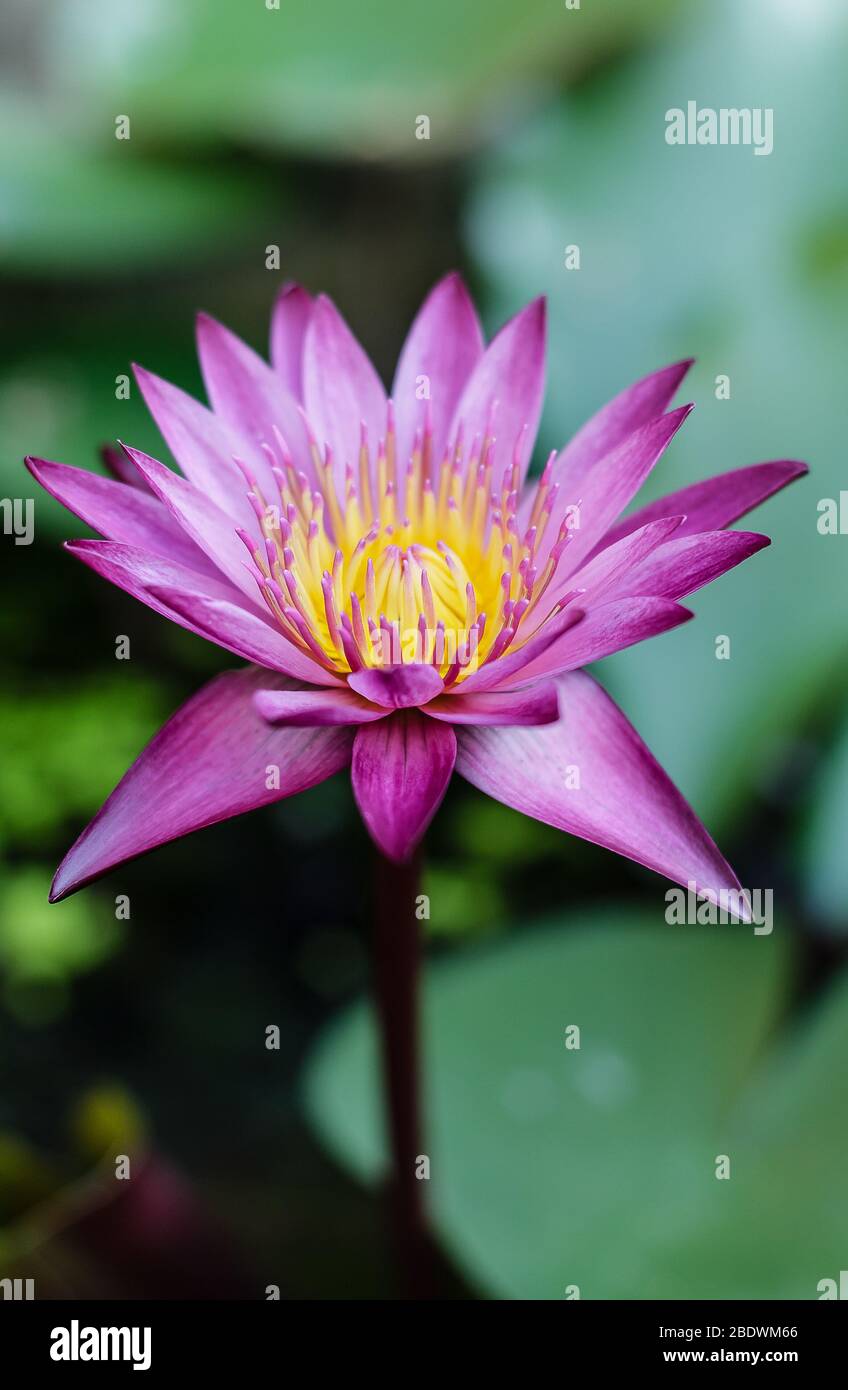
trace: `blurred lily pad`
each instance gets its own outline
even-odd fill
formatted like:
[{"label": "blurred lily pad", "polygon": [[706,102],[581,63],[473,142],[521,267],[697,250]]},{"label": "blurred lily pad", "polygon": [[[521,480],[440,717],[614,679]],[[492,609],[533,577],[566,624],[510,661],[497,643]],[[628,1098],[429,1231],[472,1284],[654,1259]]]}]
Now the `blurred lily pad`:
[{"label": "blurred lily pad", "polygon": [[[320,5],[267,0],[240,7],[227,0],[184,0],[178,7],[159,0],[115,0],[105,9],[93,0],[63,0],[62,6],[46,6],[37,40],[51,91],[67,96],[70,71],[75,102],[90,113],[132,112],[142,138],[159,140],[171,136],[206,140],[224,136],[259,145],[366,158],[389,155],[412,159],[447,153],[478,141],[503,103],[504,90],[526,104],[542,78],[578,73],[600,52],[619,48],[675,10],[672,0],[647,0],[638,6],[619,0],[572,9],[561,0],[528,0],[520,7],[511,0],[432,0],[425,12],[379,0],[364,7],[326,0]],[[416,140],[415,122],[422,113],[432,122],[430,140]]]},{"label": "blurred lily pad", "polygon": [[188,254],[197,262],[217,251],[255,242],[257,226],[268,222],[269,210],[276,209],[275,225],[279,227],[281,181],[249,167],[205,163],[202,153],[189,162],[136,152],[133,140],[114,139],[114,121],[104,128],[99,142],[64,122],[57,111],[50,119],[43,111],[5,97],[0,102],[0,119],[7,135],[0,139],[0,261],[5,271],[39,273],[118,274],[130,268],[154,268]]},{"label": "blurred lily pad", "polygon": [[[739,927],[657,928],[656,919],[623,910],[588,917],[571,931],[555,923],[430,970],[426,989],[427,1131],[432,1178],[428,1193],[438,1231],[474,1281],[497,1298],[558,1299],[575,1283],[584,1298],[817,1297],[817,1281],[840,1267],[848,1234],[848,1204],[839,1175],[848,1138],[848,1081],[840,1060],[848,1043],[848,980],[843,981],[812,1018],[774,1038],[785,1007],[789,950],[782,932],[757,938]],[[359,1005],[322,1039],[306,1072],[304,1098],[313,1123],[330,1150],[364,1181],[375,1181],[385,1167],[371,1011]],[[566,1047],[566,1028],[579,1026],[579,1048]],[[729,1159],[729,1180],[719,1179],[722,1155]]]}]

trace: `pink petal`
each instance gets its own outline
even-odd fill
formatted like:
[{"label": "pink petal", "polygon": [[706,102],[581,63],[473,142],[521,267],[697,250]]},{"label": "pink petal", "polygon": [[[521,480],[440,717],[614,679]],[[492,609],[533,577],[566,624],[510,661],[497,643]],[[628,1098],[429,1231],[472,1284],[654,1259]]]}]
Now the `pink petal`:
[{"label": "pink petal", "polygon": [[497,402],[492,431],[496,439],[494,473],[495,482],[499,487],[505,467],[511,463],[517,441],[526,425],[520,449],[521,478],[527,472],[541,414],[544,386],[545,354],[545,300],[541,297],[528,305],[505,325],[491,342],[466,383],[454,413],[449,433],[453,439],[461,421],[464,431],[466,460],[475,435],[484,437],[492,405]]},{"label": "pink petal", "polygon": [[[98,574],[157,612],[198,635],[208,638],[212,635],[195,624],[185,612],[178,612],[155,594],[157,590],[176,590],[186,595],[202,595],[208,599],[229,602],[245,611],[249,623],[259,620],[256,615],[245,610],[242,596],[230,586],[221,574],[211,579],[161,556],[112,541],[79,540],[65,543],[65,548]],[[234,644],[214,635],[211,640],[242,657],[247,656],[244,647],[239,641]]]},{"label": "pink petal", "polygon": [[367,425],[373,455],[378,439],[385,436],[387,401],[384,389],[372,364],[332,302],[322,294],[316,301],[305,333],[303,363],[303,387],[306,412],[321,447],[328,444],[333,452],[337,485],[344,480],[345,465],[355,467],[359,457],[361,421]]},{"label": "pink petal", "polygon": [[[585,607],[596,604],[602,597],[606,600],[619,584],[625,583],[637,565],[666,541],[681,526],[683,516],[673,516],[655,521],[631,533],[614,544],[603,548],[568,580],[552,581],[552,598],[569,589],[580,588],[580,604]],[[623,592],[630,593],[626,587]]]},{"label": "pink petal", "polygon": [[573,673],[558,680],[561,716],[559,722],[542,728],[509,730],[474,728],[460,730],[457,770],[482,791],[527,815],[621,854],[684,885],[692,881],[700,893],[739,889],[739,882],[702,825],[612,699],[586,673]]},{"label": "pink petal", "polygon": [[348,685],[363,698],[387,709],[395,709],[421,705],[436,697],[443,689],[443,680],[432,666],[417,664],[406,664],[379,668],[365,668],[348,676]]},{"label": "pink petal", "polygon": [[[161,500],[186,534],[204,551],[216,567],[222,573],[255,604],[259,602],[256,582],[247,570],[248,556],[232,518],[220,510],[212,500],[191,483],[146,454],[127,446],[127,452],[152,490]],[[256,519],[251,511],[249,534],[259,534]]]},{"label": "pink petal", "polygon": [[[461,277],[454,272],[442,279],[428,295],[411,326],[399,358],[392,393],[396,409],[399,459],[402,465],[411,455],[415,431],[423,425],[425,405],[429,401],[432,436],[431,460],[438,468],[448,439],[448,428],[463,387],[483,353],[484,341],[474,305]],[[420,395],[422,377],[426,378],[429,395],[423,400]]]},{"label": "pink petal", "polygon": [[[198,314],[197,319],[197,347],[207,393],[216,415],[256,446],[266,444],[277,452],[275,426],[279,429],[299,468],[312,472],[306,429],[295,398],[287,389],[278,374],[238,337],[217,321],[205,314]],[[264,493],[266,502],[272,501],[278,494],[276,489]]]},{"label": "pink petal", "polygon": [[[582,496],[568,494],[566,505],[579,505],[579,526],[573,532],[559,564],[558,579],[573,575],[607,536],[612,525],[637,492],[692,409],[692,405],[686,405],[654,420],[633,432],[628,438],[594,466],[585,481]],[[683,508],[678,507],[674,513],[679,515]]]},{"label": "pink petal", "polygon": [[619,521],[607,534],[605,542],[609,544],[650,521],[673,514],[686,514],[678,536],[723,529],[790,483],[809,472],[806,464],[794,461],[774,461],[738,469],[695,483],[650,503]]},{"label": "pink petal", "polygon": [[183,705],[147,746],[59,866],[50,894],[54,902],[118,865],[168,841],[214,823],[295,794],[326,779],[350,761],[352,737],[348,730],[279,730],[266,723],[253,708],[252,696],[259,687],[270,684],[268,672],[249,669],[221,674]]},{"label": "pink petal", "polygon": [[442,696],[422,707],[422,712],[433,718],[460,725],[470,724],[492,726],[537,725],[555,722],[559,716],[557,688],[553,682],[544,683],[539,682],[523,691],[500,691],[462,694]]},{"label": "pink petal", "polygon": [[165,587],[150,586],[151,596],[183,618],[188,626],[205,637],[236,652],[252,663],[311,684],[339,685],[339,680],[286,638],[284,634],[258,616],[229,601]]},{"label": "pink petal", "polygon": [[586,613],[583,620],[516,673],[513,684],[578,669],[628,647],[676,627],[694,616],[691,611],[665,599],[650,597],[627,598],[604,603]]},{"label": "pink petal", "polygon": [[302,360],[306,329],[312,309],[312,297],[298,284],[286,283],[278,296],[272,313],[270,343],[270,354],[273,367],[282,379],[285,387],[297,401],[302,402],[303,392]]},{"label": "pink petal", "polygon": [[253,515],[246,497],[247,487],[243,476],[233,458],[240,457],[253,468],[268,497],[272,495],[273,477],[261,451],[257,450],[250,439],[242,435],[202,404],[175,386],[136,365],[134,369],[137,381],[148,408],[173,456],[185,477],[214,504],[238,525],[248,525]]},{"label": "pink petal", "polygon": [[71,466],[28,457],[25,462],[31,473],[47,492],[108,539],[129,544],[144,550],[168,557],[203,574],[210,575],[219,573],[203,552],[185,533],[160,500],[142,484],[136,488]]},{"label": "pink petal", "polygon": [[715,579],[770,544],[769,537],[753,533],[726,530],[673,538],[656,549],[618,582],[614,592],[629,595],[650,595],[670,599],[682,598]]},{"label": "pink petal", "polygon": [[255,706],[263,718],[272,724],[300,727],[318,727],[359,724],[387,718],[389,710],[372,705],[348,689],[259,690],[254,697]]},{"label": "pink petal", "polygon": [[351,773],[354,795],[368,830],[380,851],[392,860],[402,861],[408,858],[423,835],[444,795],[453,769],[456,755],[456,738],[450,725],[425,718],[417,710],[405,709],[378,723],[362,725],[357,731],[354,742]]}]

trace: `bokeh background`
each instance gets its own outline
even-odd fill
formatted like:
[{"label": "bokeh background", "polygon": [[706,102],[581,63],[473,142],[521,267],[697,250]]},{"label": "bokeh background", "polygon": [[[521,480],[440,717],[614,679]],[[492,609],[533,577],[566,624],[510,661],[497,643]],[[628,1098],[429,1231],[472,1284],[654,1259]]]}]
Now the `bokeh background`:
[{"label": "bokeh background", "polygon": [[[845,164],[848,20],[842,0],[582,0],[465,0],[413,5],[200,0],[3,0],[0,70],[0,495],[34,496],[24,453],[98,469],[98,447],[118,437],[167,458],[137,392],[118,400],[114,383],[133,359],[199,394],[193,314],[204,307],[264,351],[270,303],[283,277],[331,294],[387,378],[420,297],[451,266],[468,275],[489,332],[538,292],[550,296],[549,384],[537,462],[624,384],[679,356],[698,357],[686,390],[699,406],[649,484],[655,494],[739,465],[787,456],[808,460],[812,474],[752,517],[774,546],[693,599],[697,621],[605,663],[600,674],[720,842],[746,886],[774,890],[774,931],[665,924],[665,882],[606,853],[523,819],[456,781],[431,831],[427,862],[427,1150],[445,1296],[512,1299],[669,1297],[814,1298],[848,1261],[848,972],[848,493],[842,536],[819,533],[817,504],[846,490],[845,388],[848,365],[848,168]],[[344,776],[298,799],[172,844],[55,908],[45,898],[56,862],[163,718],[228,659],[75,565],[60,543],[86,529],[40,493],[32,546],[2,535],[0,801],[0,1275],[33,1275],[39,1296],[216,1297],[375,1298],[398,1292],[385,1238],[379,1105],[369,1011],[369,849]],[[774,151],[666,146],[664,113],[687,103],[774,108]],[[133,1180],[115,1181],[115,1155],[131,1156]],[[579,1053],[563,1047],[570,1023],[583,1029]],[[716,635],[731,637],[731,660],[715,660]],[[130,636],[131,661],[115,660],[117,635]],[[731,1157],[731,1180],[715,1180],[718,1154]],[[580,271],[564,267],[568,244],[580,245]],[[730,400],[715,398],[717,374],[731,378]],[[130,897],[130,920],[116,918],[116,894]],[[114,138],[120,115],[130,116],[131,139]],[[430,117],[430,140],[415,139],[418,116]]]}]

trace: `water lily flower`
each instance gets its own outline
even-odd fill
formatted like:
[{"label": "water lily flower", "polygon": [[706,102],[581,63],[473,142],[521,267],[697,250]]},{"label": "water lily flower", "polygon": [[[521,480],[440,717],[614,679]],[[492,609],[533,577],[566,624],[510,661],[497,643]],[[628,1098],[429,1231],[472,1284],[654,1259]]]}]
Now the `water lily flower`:
[{"label": "water lily flower", "polygon": [[178,710],[144,750],[62,862],[50,897],[60,899],[113,867],[176,837],[307,789],[349,765],[356,802],[377,848],[392,862],[408,860],[439,805],[453,772],[510,806],[711,895],[738,890],[739,882],[698,819],[617,706],[584,667],[693,617],[679,600],[769,544],[764,535],[726,528],[806,469],[794,461],[763,462],[699,482],[621,517],[692,408],[668,408],[690,364],[679,361],[640,380],[601,409],[531,482],[526,481],[543,400],[545,309],[541,298],[520,311],[486,347],[473,304],[460,278],[452,273],[431,291],[403,344],[391,396],[332,302],[287,284],[273,308],[269,365],[216,320],[198,318],[198,350],[210,407],[140,367],[137,382],[182,475],[131,446],[111,460],[114,479],[37,458],[26,461],[40,484],[106,538],[66,543],[84,563],[158,612],[250,663],[216,678]]}]

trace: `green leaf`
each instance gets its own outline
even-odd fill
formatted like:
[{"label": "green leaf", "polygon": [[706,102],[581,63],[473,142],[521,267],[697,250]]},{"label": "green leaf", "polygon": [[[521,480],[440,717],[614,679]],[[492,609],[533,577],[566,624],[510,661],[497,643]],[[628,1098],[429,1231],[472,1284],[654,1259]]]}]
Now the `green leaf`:
[{"label": "green leaf", "polygon": [[[656,919],[624,910],[587,916],[576,930],[550,925],[429,970],[426,989],[427,1150],[432,1163],[428,1195],[438,1232],[474,1281],[497,1298],[556,1299],[575,1283],[584,1298],[817,1297],[816,1282],[841,1268],[848,1231],[843,1175],[848,1129],[848,1082],[842,1062],[848,1040],[848,978],[814,1016],[773,1038],[785,1006],[789,949],[783,932],[757,937],[740,927],[657,928]],[[304,1092],[308,1114],[329,1149],[364,1181],[376,1181],[385,1165],[371,1011],[358,1005],[324,1036],[307,1068]],[[564,1046],[565,1029],[575,1023],[581,1030],[579,1051]],[[730,1180],[715,1177],[720,1155],[730,1158]]]}]

